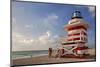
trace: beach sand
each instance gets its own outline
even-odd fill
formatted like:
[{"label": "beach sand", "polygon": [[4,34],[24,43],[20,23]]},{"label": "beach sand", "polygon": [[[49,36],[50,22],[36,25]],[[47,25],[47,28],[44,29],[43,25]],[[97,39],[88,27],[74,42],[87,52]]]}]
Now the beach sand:
[{"label": "beach sand", "polygon": [[[12,60],[12,66],[23,65],[32,65],[41,64],[45,64],[58,63],[62,63],[75,62],[89,61],[95,61],[96,60],[94,55],[94,59],[93,57],[91,58],[83,58],[85,59],[81,58],[52,58],[54,57],[49,58],[48,55],[44,55],[46,56],[33,57],[28,58],[18,59]],[[89,52],[93,54],[95,52]],[[90,49],[90,51],[91,51],[91,50]]]}]

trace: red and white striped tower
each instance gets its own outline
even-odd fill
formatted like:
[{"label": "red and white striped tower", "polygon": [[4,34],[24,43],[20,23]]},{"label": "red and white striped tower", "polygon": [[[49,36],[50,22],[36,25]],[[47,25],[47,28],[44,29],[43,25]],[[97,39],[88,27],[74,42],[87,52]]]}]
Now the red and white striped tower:
[{"label": "red and white striped tower", "polygon": [[68,23],[68,24],[64,26],[65,30],[68,31],[67,38],[66,42],[61,44],[63,45],[63,46],[66,51],[73,54],[77,56],[78,55],[83,55],[87,54],[88,44],[87,46],[88,40],[87,33],[88,25],[86,21],[85,21],[81,15],[80,11],[75,11],[73,14],[72,18],[71,19]]}]

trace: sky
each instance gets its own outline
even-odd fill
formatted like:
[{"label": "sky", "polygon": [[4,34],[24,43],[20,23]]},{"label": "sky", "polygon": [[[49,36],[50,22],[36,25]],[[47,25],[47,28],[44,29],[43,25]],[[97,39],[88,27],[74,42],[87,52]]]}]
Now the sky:
[{"label": "sky", "polygon": [[96,22],[95,17],[95,7],[93,6],[87,6],[67,4],[63,4],[45,3],[27,2],[13,1],[12,2],[12,50],[15,51],[19,51],[36,50],[46,50],[50,47],[56,48],[61,46],[61,43],[60,45],[59,40],[63,37],[67,36],[67,31],[64,30],[64,25],[68,24],[69,20],[71,20],[72,14],[74,12],[77,10],[81,12],[82,14],[83,19],[86,20],[89,25],[88,34],[88,46],[91,47],[95,47],[95,30],[96,32],[95,26]]}]

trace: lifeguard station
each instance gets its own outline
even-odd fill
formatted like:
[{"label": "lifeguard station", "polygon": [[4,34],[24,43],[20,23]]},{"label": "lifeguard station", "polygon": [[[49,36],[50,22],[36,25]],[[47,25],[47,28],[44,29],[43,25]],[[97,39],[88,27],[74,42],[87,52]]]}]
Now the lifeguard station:
[{"label": "lifeguard station", "polygon": [[68,55],[72,55],[73,54],[75,56],[82,56],[88,54],[88,38],[87,31],[88,27],[89,27],[87,23],[82,16],[80,11],[75,11],[72,15],[71,19],[68,23],[68,24],[64,26],[64,27],[67,32],[68,33],[66,38],[66,42],[62,42],[62,44],[64,51],[63,56],[66,55],[67,56]]}]

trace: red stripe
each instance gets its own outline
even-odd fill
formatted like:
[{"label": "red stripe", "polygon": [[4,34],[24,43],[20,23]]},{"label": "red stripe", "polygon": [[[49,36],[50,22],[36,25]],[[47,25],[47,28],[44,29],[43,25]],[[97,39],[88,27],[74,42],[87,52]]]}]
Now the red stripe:
[{"label": "red stripe", "polygon": [[68,36],[80,35],[80,33],[75,33],[77,34],[68,34]]},{"label": "red stripe", "polygon": [[72,36],[74,34],[68,34],[68,36]]},{"label": "red stripe", "polygon": [[[80,33],[76,33],[74,34],[68,34],[68,36],[80,35]],[[81,34],[84,35],[88,36],[87,35],[87,33],[83,31],[82,32]]]},{"label": "red stripe", "polygon": [[77,26],[75,27],[69,28],[68,31],[77,29],[81,29],[88,30],[83,26]]},{"label": "red stripe", "polygon": [[80,40],[80,38],[73,38],[73,40]]},{"label": "red stripe", "polygon": [[82,47],[78,47],[74,50],[81,50],[88,49],[88,47],[86,46]]},{"label": "red stripe", "polygon": [[68,41],[75,40],[80,40],[80,37],[76,38],[67,39]]}]

